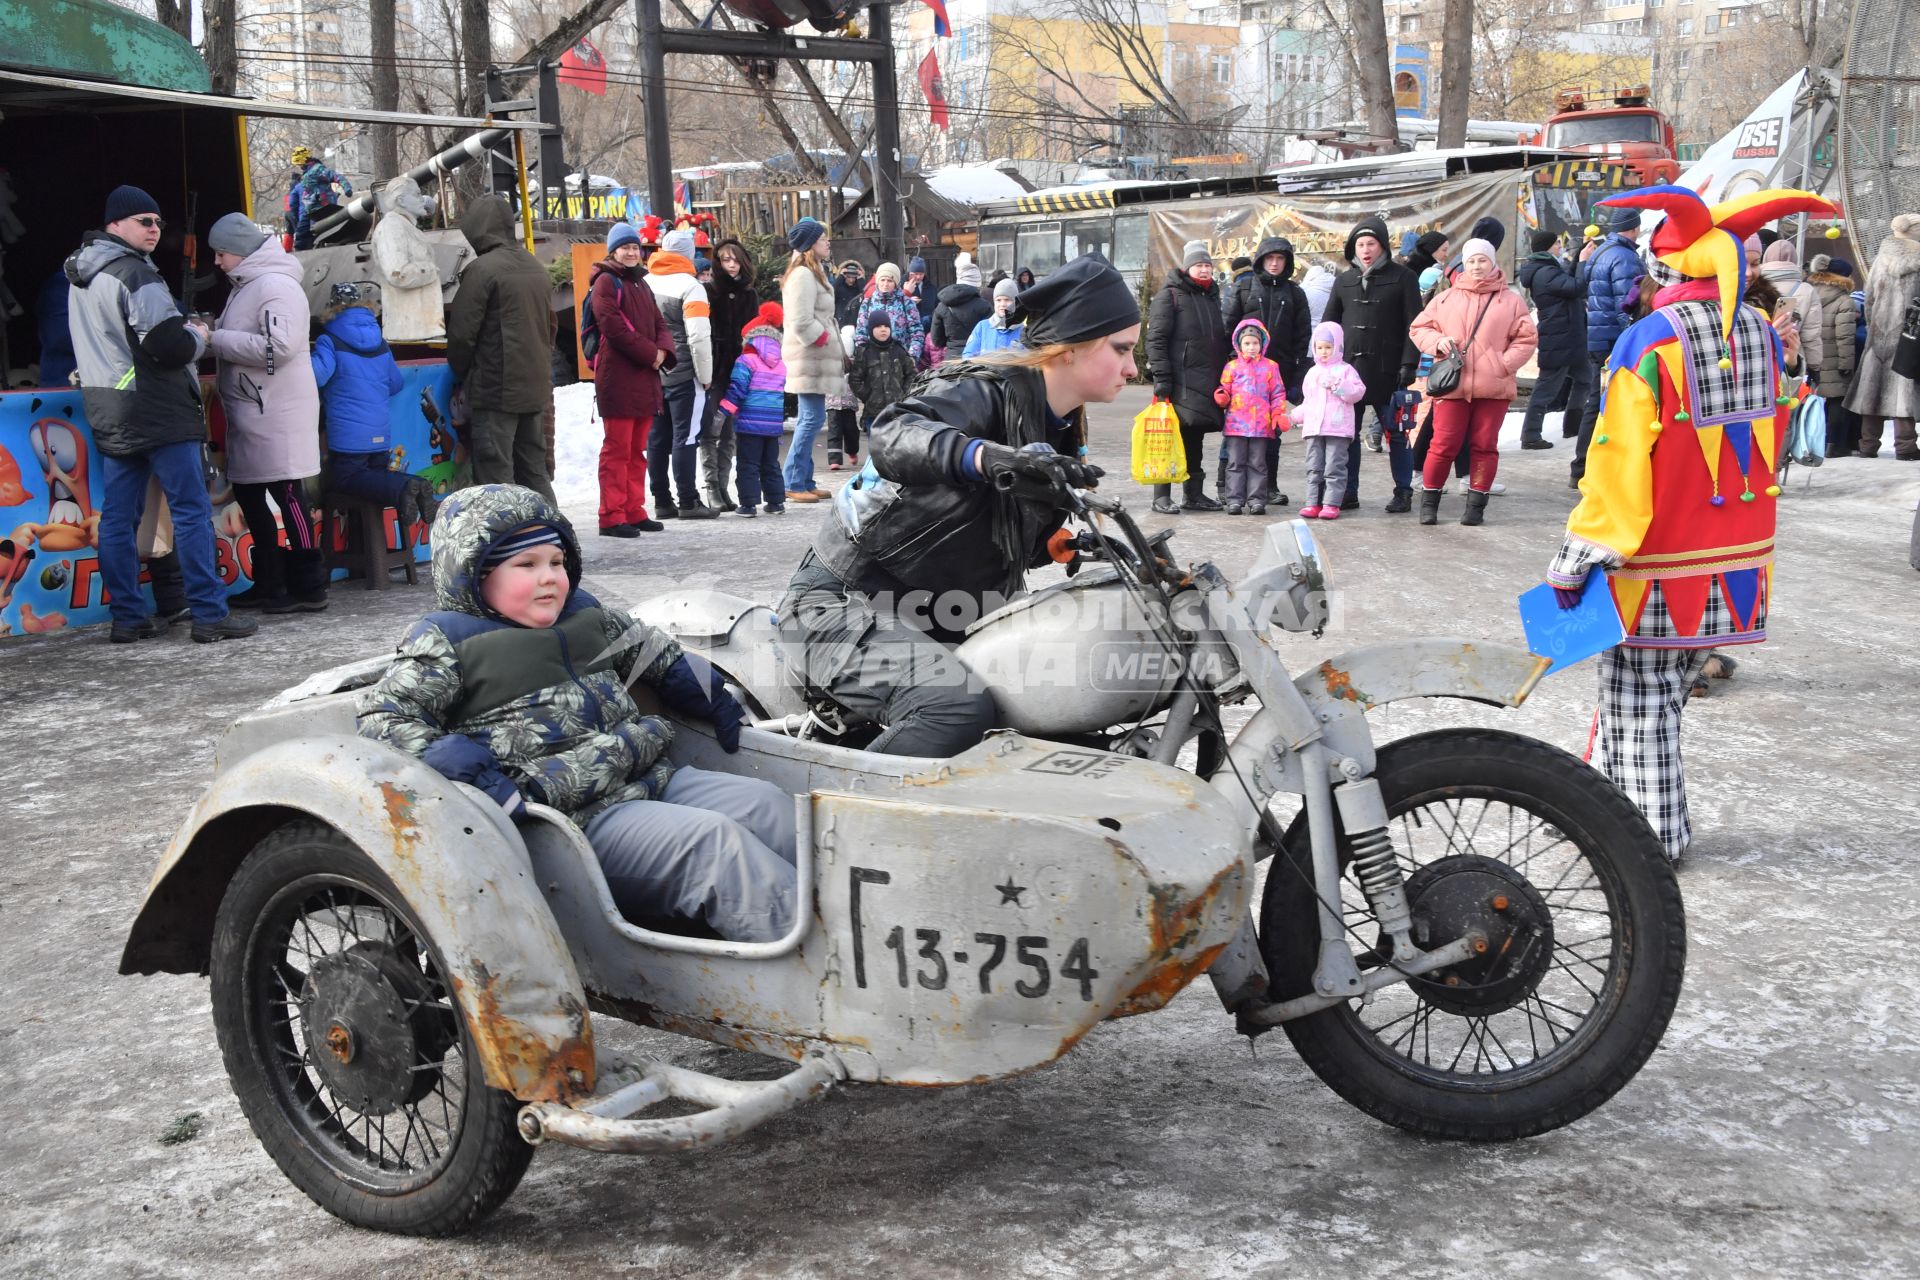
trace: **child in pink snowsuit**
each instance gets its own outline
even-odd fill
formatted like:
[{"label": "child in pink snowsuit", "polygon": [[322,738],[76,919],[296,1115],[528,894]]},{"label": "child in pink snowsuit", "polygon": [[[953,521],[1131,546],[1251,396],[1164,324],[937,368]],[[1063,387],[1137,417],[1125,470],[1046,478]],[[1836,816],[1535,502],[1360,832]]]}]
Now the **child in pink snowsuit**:
[{"label": "child in pink snowsuit", "polygon": [[1291,428],[1284,382],[1277,363],[1265,356],[1270,336],[1260,320],[1248,317],[1236,326],[1233,337],[1237,356],[1226,364],[1213,399],[1227,410],[1224,427],[1227,449],[1225,496],[1227,515],[1265,514],[1265,500],[1270,488],[1265,443]]},{"label": "child in pink snowsuit", "polygon": [[[1356,370],[1344,361],[1344,333],[1339,323],[1323,322],[1313,329],[1314,364],[1304,377],[1304,401],[1294,415],[1307,441],[1308,491],[1303,518],[1339,519],[1338,499],[1346,490],[1349,442],[1355,437],[1356,421],[1355,404],[1365,398],[1367,388]],[[1330,494],[1333,502],[1322,502]]]}]

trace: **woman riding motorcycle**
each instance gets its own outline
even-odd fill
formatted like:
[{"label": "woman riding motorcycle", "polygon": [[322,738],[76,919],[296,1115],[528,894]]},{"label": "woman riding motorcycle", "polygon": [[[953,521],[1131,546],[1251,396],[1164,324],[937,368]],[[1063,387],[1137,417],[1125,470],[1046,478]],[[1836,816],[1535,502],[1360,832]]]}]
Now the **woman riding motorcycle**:
[{"label": "woman riding motorcycle", "polygon": [[949,757],[977,743],[994,722],[993,699],[950,649],[970,624],[1022,589],[1027,569],[1049,562],[1048,541],[1063,523],[1058,486],[1088,488],[1102,473],[1084,461],[1084,405],[1112,402],[1135,373],[1133,354],[1141,319],[1133,291],[1104,257],[1088,253],[1018,295],[1015,315],[1026,323],[1026,350],[942,363],[916,394],[886,410],[872,425],[868,467],[836,495],[833,514],[796,570],[778,613],[810,685],[856,715],[887,727],[867,749],[888,754]]}]

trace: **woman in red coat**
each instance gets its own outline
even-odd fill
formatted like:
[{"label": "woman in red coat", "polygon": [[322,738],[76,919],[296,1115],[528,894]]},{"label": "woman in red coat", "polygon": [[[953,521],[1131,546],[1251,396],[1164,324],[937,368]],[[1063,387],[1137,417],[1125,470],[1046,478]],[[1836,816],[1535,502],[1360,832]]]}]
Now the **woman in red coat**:
[{"label": "woman in red coat", "polygon": [[599,527],[603,536],[630,538],[664,528],[646,512],[646,444],[652,418],[662,407],[660,370],[678,361],[666,323],[644,281],[639,237],[631,223],[617,223],[608,234],[608,257],[593,265],[590,304],[599,344],[594,366],[596,402],[605,428],[599,463]]}]

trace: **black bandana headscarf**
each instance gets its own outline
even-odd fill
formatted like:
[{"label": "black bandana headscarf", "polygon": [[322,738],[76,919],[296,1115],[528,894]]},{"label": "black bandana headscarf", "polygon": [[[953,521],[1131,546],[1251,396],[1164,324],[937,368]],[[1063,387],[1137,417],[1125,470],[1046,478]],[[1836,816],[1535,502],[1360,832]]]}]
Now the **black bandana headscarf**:
[{"label": "black bandana headscarf", "polygon": [[1014,316],[1026,324],[1024,343],[1029,349],[1082,342],[1122,330],[1140,322],[1139,302],[1121,274],[1099,253],[1088,252],[1016,295]]}]

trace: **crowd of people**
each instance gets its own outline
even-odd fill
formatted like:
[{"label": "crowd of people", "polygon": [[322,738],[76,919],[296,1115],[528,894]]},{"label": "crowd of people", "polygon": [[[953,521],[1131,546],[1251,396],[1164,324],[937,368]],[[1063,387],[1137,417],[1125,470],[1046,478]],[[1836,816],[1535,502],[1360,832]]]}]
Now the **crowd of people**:
[{"label": "crowd of people", "polygon": [[[1499,262],[1507,228],[1494,217],[1481,218],[1458,244],[1440,230],[1407,236],[1394,255],[1385,222],[1370,216],[1352,227],[1338,275],[1317,264],[1299,281],[1292,243],[1270,236],[1219,280],[1208,244],[1193,240],[1153,297],[1147,331],[1148,370],[1156,398],[1171,403],[1178,418],[1187,476],[1177,505],[1170,485],[1156,486],[1152,508],[1162,514],[1254,511],[1289,502],[1280,487],[1279,437],[1296,427],[1305,441],[1306,515],[1332,519],[1359,506],[1362,450],[1387,454],[1391,491],[1384,510],[1434,524],[1451,475],[1465,481],[1461,524],[1483,524],[1490,496],[1498,494],[1498,439],[1528,362],[1538,370],[1521,422],[1520,449],[1552,450],[1545,419],[1559,413],[1562,439],[1573,442],[1568,487],[1580,490],[1600,409],[1608,360],[1621,335],[1652,310],[1660,287],[1651,256],[1640,246],[1641,209],[1604,208],[1590,238],[1536,230],[1511,282]],[[1862,286],[1852,263],[1832,254],[1810,253],[1803,264],[1795,242],[1766,226],[1743,240],[1748,301],[1763,307],[1818,402],[1825,457],[1876,457],[1889,430],[1896,459],[1920,459],[1915,427],[1920,354],[1905,372],[1898,362],[1907,309],[1920,289],[1920,221],[1899,218]],[[1236,336],[1247,317],[1260,321],[1265,357],[1279,370],[1286,408],[1249,421],[1239,397],[1223,394],[1244,358]],[[1264,465],[1234,464],[1249,433],[1264,441]],[[1207,436],[1220,434],[1213,496],[1206,493]],[[1354,399],[1325,392],[1355,382],[1362,388]],[[1353,379],[1326,372],[1325,350]],[[1323,436],[1347,442],[1341,459]]]}]

